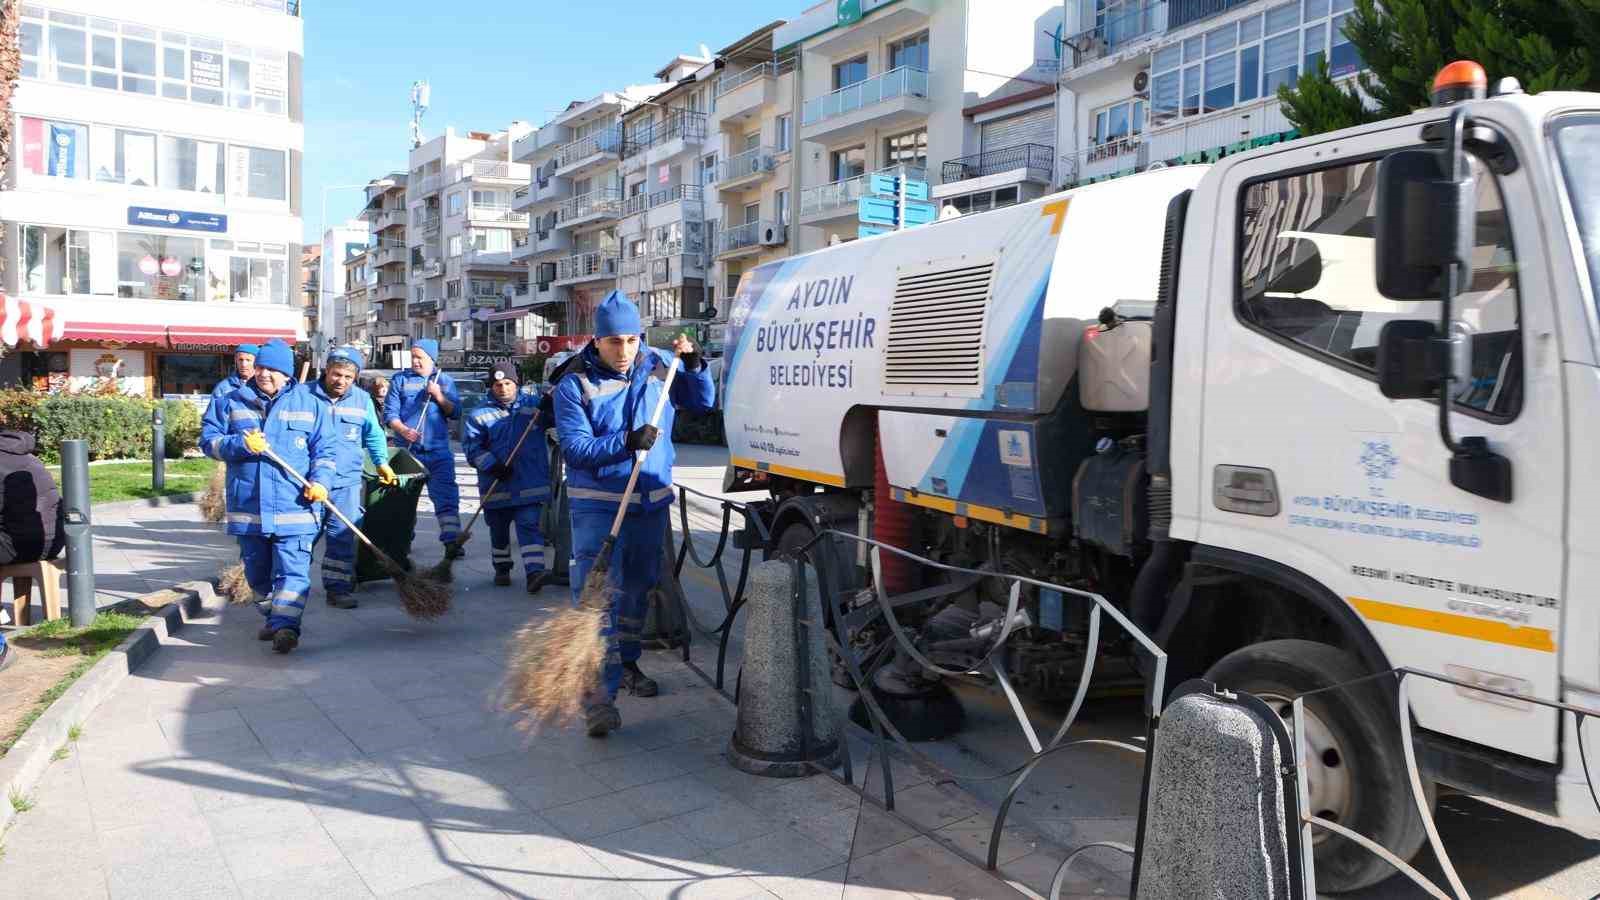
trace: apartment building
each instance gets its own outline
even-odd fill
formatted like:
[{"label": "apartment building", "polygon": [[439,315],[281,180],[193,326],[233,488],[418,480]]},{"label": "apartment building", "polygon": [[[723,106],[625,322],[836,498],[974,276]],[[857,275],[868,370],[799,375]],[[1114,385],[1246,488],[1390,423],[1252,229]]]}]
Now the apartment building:
[{"label": "apartment building", "polygon": [[368,239],[367,224],[360,220],[350,220],[326,229],[323,235],[319,260],[316,327],[309,335],[309,361],[320,370],[325,361],[327,352],[345,342],[347,326],[347,267],[350,259],[364,253]]},{"label": "apartment building", "polygon": [[21,70],[10,122],[15,146],[0,195],[0,238],[7,260],[0,286],[30,312],[63,323],[62,337],[45,348],[25,341],[0,364],[0,379],[13,383],[82,387],[114,381],[125,392],[149,395],[203,393],[224,376],[234,344],[278,336],[292,342],[305,335],[294,269],[300,259],[303,31],[298,2],[279,0],[43,0],[18,5]]},{"label": "apartment building", "polygon": [[[793,224],[796,171],[794,167],[795,134],[796,58],[792,53],[781,58],[774,51],[773,38],[782,21],[764,26],[717,52],[710,130],[712,143],[702,161],[714,255],[708,298],[716,308],[715,322],[726,322],[727,299],[733,297],[744,271],[790,254],[789,228]],[[721,353],[724,328],[714,324],[707,340],[708,352]]]},{"label": "apartment building", "polygon": [[599,94],[586,100],[574,100],[532,134],[517,142],[512,156],[531,170],[527,186],[514,197],[513,210],[531,218],[529,246],[516,258],[526,263],[530,283],[527,294],[514,297],[513,309],[538,310],[538,315],[524,318],[524,328],[540,328],[540,334],[582,336],[592,332],[594,307],[616,286],[620,267],[619,225],[623,203],[621,168],[623,145],[622,114],[674,86],[665,82]]},{"label": "apartment building", "polygon": [[622,187],[622,202],[617,230],[619,250],[617,287],[635,299],[648,326],[667,328],[679,324],[687,317],[698,320],[709,302],[704,151],[709,142],[708,113],[712,99],[710,58],[679,55],[655,73],[664,88],[649,101],[637,103],[621,115],[623,140],[618,169]]},{"label": "apartment building", "polygon": [[411,151],[404,198],[410,213],[405,238],[409,252],[409,300],[407,312],[413,323],[412,337],[437,337],[442,351],[497,350],[489,346],[490,322],[523,317],[524,311],[510,308],[510,300],[527,279],[527,268],[518,252],[528,241],[529,214],[511,207],[515,191],[529,183],[532,169],[526,164],[513,161],[513,145],[534,131],[528,124],[514,121],[505,130],[457,135],[453,129]]},{"label": "apartment building", "polygon": [[1047,192],[1055,181],[1057,66],[1054,36],[1063,21],[1062,3],[1049,0],[1010,0],[1004,3],[982,3],[977,0],[862,0],[858,3],[820,3],[775,30],[772,39],[776,59],[794,56],[799,151],[792,164],[796,207],[790,250],[805,251],[856,237],[858,201],[873,171],[897,171],[931,183],[935,200],[969,212],[1028,200]]},{"label": "apartment building", "polygon": [[375,315],[370,299],[370,273],[369,248],[363,245],[344,260],[343,288],[340,306],[343,328],[337,344],[353,346],[367,353],[371,347],[372,319]]},{"label": "apartment building", "polygon": [[394,172],[368,183],[366,190],[366,206],[362,214],[368,225],[370,235],[366,255],[368,270],[368,300],[370,307],[370,335],[373,363],[377,368],[393,367],[393,353],[407,350],[414,335],[407,311],[409,250],[406,237],[409,218],[406,189],[408,172]]},{"label": "apartment building", "polygon": [[309,336],[315,333],[318,315],[317,303],[320,295],[320,274],[321,248],[320,243],[301,247],[298,283],[300,292],[297,301],[302,317],[301,335],[303,339],[298,349],[302,351],[309,351]]},{"label": "apartment building", "polygon": [[1297,136],[1276,98],[1276,90],[1325,59],[1334,78],[1351,77],[1363,67],[1357,51],[1341,32],[1355,2],[1350,0],[1068,0],[1063,42],[1062,105],[1069,130],[1062,182],[1069,185],[1103,180],[1161,165],[1201,162]]}]

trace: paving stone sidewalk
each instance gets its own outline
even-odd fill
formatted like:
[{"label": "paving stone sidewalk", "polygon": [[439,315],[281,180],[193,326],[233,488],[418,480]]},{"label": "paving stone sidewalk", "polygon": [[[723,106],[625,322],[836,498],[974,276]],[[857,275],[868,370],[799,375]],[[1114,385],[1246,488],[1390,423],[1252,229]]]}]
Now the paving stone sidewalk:
[{"label": "paving stone sidewalk", "polygon": [[[1014,890],[950,852],[941,841],[980,843],[982,827],[960,831],[971,811],[936,785],[907,783],[900,804],[950,826],[943,833],[921,834],[823,777],[794,780],[761,779],[732,769],[721,755],[734,725],[734,708],[668,653],[649,653],[644,665],[664,686],[661,698],[622,700],[623,730],[600,742],[568,729],[525,736],[497,711],[495,699],[510,635],[537,610],[565,602],[565,588],[547,588],[539,598],[491,585],[485,534],[456,567],[457,606],[443,621],[423,625],[407,619],[391,586],[367,586],[354,612],[311,605],[300,650],[280,657],[253,637],[261,619],[250,607],[231,607],[191,625],[134,675],[83,724],[82,738],[49,772],[4,840],[0,894],[22,897],[475,897],[480,896],[637,898],[1012,897]],[[108,523],[96,541],[99,577],[182,578],[232,561],[231,542],[197,520],[193,506],[134,511],[127,525]],[[437,534],[425,513],[415,545],[424,565],[436,558]],[[129,560],[119,572],[102,541]],[[167,553],[171,565],[149,567]]]}]

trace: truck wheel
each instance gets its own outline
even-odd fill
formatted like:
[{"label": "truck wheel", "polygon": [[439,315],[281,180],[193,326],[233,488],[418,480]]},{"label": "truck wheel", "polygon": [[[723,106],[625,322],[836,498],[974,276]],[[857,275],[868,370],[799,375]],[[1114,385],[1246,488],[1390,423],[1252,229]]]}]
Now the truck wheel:
[{"label": "truck wheel", "polygon": [[[1306,732],[1303,741],[1310,795],[1307,805],[1313,814],[1357,831],[1392,851],[1398,858],[1410,860],[1427,838],[1411,793],[1393,705],[1386,692],[1370,681],[1347,689],[1326,692],[1307,698],[1305,705]],[[1289,724],[1292,717],[1292,699],[1301,694],[1359,678],[1366,674],[1352,656],[1330,645],[1302,640],[1273,640],[1241,648],[1215,663],[1204,677],[1225,689],[1249,692],[1261,698]],[[1395,873],[1386,862],[1355,844],[1324,829],[1312,829],[1318,889],[1332,892],[1352,891],[1381,881]],[[1430,808],[1435,795],[1430,784],[1424,779]]]}]

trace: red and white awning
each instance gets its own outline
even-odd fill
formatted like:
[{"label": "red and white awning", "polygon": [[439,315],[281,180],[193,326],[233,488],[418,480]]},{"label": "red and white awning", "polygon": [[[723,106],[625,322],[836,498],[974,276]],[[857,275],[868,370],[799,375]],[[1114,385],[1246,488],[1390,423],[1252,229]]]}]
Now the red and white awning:
[{"label": "red and white awning", "polygon": [[119,321],[94,321],[76,319],[68,323],[63,336],[65,340],[108,342],[127,345],[142,344],[164,346],[166,342],[166,325],[160,324]]},{"label": "red and white awning", "polygon": [[258,326],[223,326],[173,325],[166,329],[169,344],[174,349],[183,349],[187,347],[207,347],[217,345],[235,345],[243,343],[262,343],[274,339],[282,340],[292,345],[296,342],[296,329],[291,326],[280,327]]},{"label": "red and white awning", "polygon": [[54,306],[36,301],[4,296],[3,305],[0,309],[0,342],[9,347],[15,347],[22,341],[29,341],[35,348],[44,349],[52,341],[62,339],[66,319]]}]

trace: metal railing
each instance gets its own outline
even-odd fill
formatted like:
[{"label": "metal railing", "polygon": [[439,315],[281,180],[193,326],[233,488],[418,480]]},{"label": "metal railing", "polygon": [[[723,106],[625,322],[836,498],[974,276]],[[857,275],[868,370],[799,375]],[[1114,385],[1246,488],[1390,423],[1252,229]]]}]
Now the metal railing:
[{"label": "metal railing", "polygon": [[654,192],[648,195],[648,208],[654,209],[681,200],[697,202],[703,199],[704,190],[700,184],[685,183],[673,186],[666,190]]},{"label": "metal railing", "polygon": [[416,188],[414,198],[419,198],[422,196],[435,192],[441,187],[442,179],[442,173],[435,173],[421,177],[416,182]]},{"label": "metal railing", "polygon": [[764,62],[736,73],[725,74],[718,79],[714,95],[718,98],[756,80],[780,75],[793,70],[795,57],[791,56],[781,60]]},{"label": "metal railing", "polygon": [[499,224],[505,224],[527,226],[530,216],[525,212],[515,211],[508,207],[482,205],[474,204],[468,207],[467,218],[471,220]]},{"label": "metal railing", "polygon": [[563,223],[592,216],[615,216],[621,211],[622,199],[620,190],[613,188],[603,188],[568,200],[558,208],[557,225]]},{"label": "metal railing", "polygon": [[771,173],[776,167],[776,152],[773,148],[764,146],[748,150],[724,159],[719,165],[719,182],[735,180],[759,174]]},{"label": "metal railing", "polygon": [[566,168],[590,157],[601,154],[616,155],[620,153],[622,146],[622,135],[620,129],[614,127],[573,142],[563,145],[557,153],[556,157],[558,169]]},{"label": "metal railing", "polygon": [[632,157],[649,149],[679,139],[694,142],[704,142],[707,132],[707,116],[703,113],[675,109],[665,118],[654,122],[627,135],[620,154],[624,158]]},{"label": "metal railing", "polygon": [[1128,0],[1128,2],[1109,5],[1097,15],[1089,9],[1085,21],[1091,16],[1098,22],[1094,27],[1064,38],[1062,42],[1064,55],[1071,67],[1081,66],[1114,53],[1134,42],[1168,30],[1169,4],[1166,0],[1155,2],[1148,0]]},{"label": "metal railing", "polygon": [[928,97],[928,71],[916,67],[902,66],[807,101],[802,106],[801,126],[816,124],[893,98],[905,96]]},{"label": "metal railing", "polygon": [[[854,204],[865,191],[868,176],[875,173],[866,173],[827,184],[814,186],[803,190],[800,196],[799,210],[802,215],[827,211]],[[920,167],[906,166],[881,169],[876,174],[896,175],[904,171],[904,177],[918,181],[926,181],[926,170]]]},{"label": "metal railing", "polygon": [[1017,146],[967,156],[944,162],[942,169],[942,182],[948,183],[1016,170],[1025,169],[1029,178],[1048,183],[1052,177],[1055,152],[1053,146],[1030,143]]},{"label": "metal railing", "polygon": [[467,178],[510,179],[525,182],[532,177],[531,167],[527,164],[477,159],[462,165],[460,172],[462,181]]},{"label": "metal railing", "polygon": [[1222,13],[1252,1],[1250,0],[1170,0],[1166,28],[1173,29]]},{"label": "metal railing", "polygon": [[556,281],[563,281],[584,278],[608,278],[617,276],[619,257],[614,253],[589,252],[557,260]]},{"label": "metal railing", "polygon": [[760,220],[723,229],[717,236],[718,253],[728,253],[763,245],[763,237],[771,232],[780,244],[786,236],[786,227],[766,220]]}]

